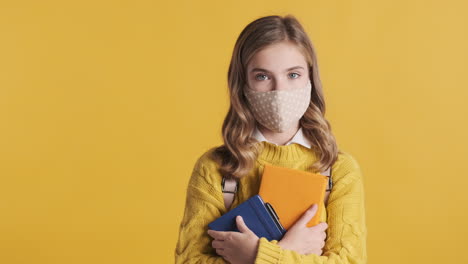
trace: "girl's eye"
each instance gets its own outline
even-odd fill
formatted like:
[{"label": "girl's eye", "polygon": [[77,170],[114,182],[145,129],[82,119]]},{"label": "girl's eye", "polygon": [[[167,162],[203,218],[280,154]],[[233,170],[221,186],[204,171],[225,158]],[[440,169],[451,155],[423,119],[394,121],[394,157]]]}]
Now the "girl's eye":
[{"label": "girl's eye", "polygon": [[[255,76],[256,80],[259,80],[258,77],[261,76],[267,76],[264,74],[258,74],[257,76],[256,74],[256,78]],[[260,80],[264,80],[265,79],[260,79]]]},{"label": "girl's eye", "polygon": [[[255,79],[258,80],[265,80],[265,76],[266,77],[268,76],[264,74],[259,74],[255,76]],[[292,76],[293,79],[295,79],[299,78],[300,74],[296,73],[291,73],[290,76]],[[259,77],[264,77],[260,79],[259,78]],[[295,75],[296,77],[293,76]]]},{"label": "girl's eye", "polygon": [[[297,79],[300,75],[297,73],[291,73],[292,76],[293,74],[297,75]],[[295,77],[294,79],[296,79]]]}]

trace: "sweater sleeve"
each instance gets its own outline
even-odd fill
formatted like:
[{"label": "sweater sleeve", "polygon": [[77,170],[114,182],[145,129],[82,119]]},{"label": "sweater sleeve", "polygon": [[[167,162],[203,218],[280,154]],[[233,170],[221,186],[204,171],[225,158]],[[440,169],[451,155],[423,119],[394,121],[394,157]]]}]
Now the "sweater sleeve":
[{"label": "sweater sleeve", "polygon": [[178,239],[175,250],[175,263],[193,264],[197,263],[216,264],[227,263],[221,256],[217,255],[216,251],[211,245],[212,238],[207,234],[208,224],[219,217],[224,213],[225,208],[220,190],[216,190],[208,175],[210,174],[208,169],[203,164],[200,158],[196,164],[189,181],[186,193],[186,198],[185,207],[182,220],[179,227],[179,232]]},{"label": "sweater sleeve", "polygon": [[268,241],[265,237],[260,238],[257,256],[254,264],[285,264],[289,263],[318,264],[363,264],[367,263],[367,252],[366,248],[367,232],[365,220],[364,191],[364,187],[360,167],[352,157],[340,165],[335,171],[333,176],[336,182],[330,194],[327,209],[328,227],[326,231],[327,236],[321,257],[315,254],[304,255],[291,250],[283,250],[277,243],[277,241]]}]

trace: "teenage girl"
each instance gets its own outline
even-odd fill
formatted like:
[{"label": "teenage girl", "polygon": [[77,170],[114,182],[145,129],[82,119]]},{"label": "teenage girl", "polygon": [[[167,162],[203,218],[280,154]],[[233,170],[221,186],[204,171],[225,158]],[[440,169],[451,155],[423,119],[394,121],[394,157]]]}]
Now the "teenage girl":
[{"label": "teenage girl", "polygon": [[[196,162],[188,184],[185,208],[175,251],[175,263],[227,263],[239,264],[268,263],[323,263],[362,264],[367,262],[365,211],[362,173],[358,163],[351,154],[339,150],[329,122],[325,119],[325,101],[319,74],[315,49],[300,23],[293,15],[261,17],[247,25],[238,38],[233,51],[228,73],[230,107],[222,127],[223,145],[211,148],[200,156]],[[235,219],[240,232],[225,232],[209,230],[207,225],[241,203],[258,193],[264,164],[269,164],[318,173],[329,169],[334,187],[328,190],[323,204],[313,205],[297,220],[280,241],[257,237],[245,224],[240,216]],[[322,206],[321,223],[311,227],[305,226],[318,210],[318,206]],[[223,178],[235,183],[237,187],[228,192]]]}]

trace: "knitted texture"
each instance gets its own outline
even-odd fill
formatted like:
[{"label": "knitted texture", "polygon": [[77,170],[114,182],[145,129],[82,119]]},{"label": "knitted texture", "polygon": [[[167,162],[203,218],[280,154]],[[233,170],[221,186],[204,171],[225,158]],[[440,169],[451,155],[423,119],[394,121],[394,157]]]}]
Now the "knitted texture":
[{"label": "knitted texture", "polygon": [[[303,255],[291,250],[284,250],[278,245],[276,240],[268,241],[265,237],[260,237],[255,264],[307,263],[316,264],[322,263],[335,264],[367,264],[367,252],[366,247],[367,233],[365,217],[364,190],[362,173],[359,164],[349,153],[342,151],[337,160],[333,165],[331,172],[334,184],[329,196],[327,205],[321,204],[324,208],[320,221],[329,224],[326,231],[327,236],[321,257],[314,254]],[[189,180],[186,195],[185,207],[182,219],[180,223],[178,239],[175,250],[175,263],[227,263],[221,256],[217,255],[211,244],[213,239],[207,234],[208,224],[227,212],[224,203],[221,187],[222,176],[218,171],[218,166],[211,157],[213,147],[200,156],[196,162]],[[310,149],[298,144],[284,145],[279,146],[265,141],[257,144],[263,144],[264,148],[258,157],[254,168],[239,181],[238,191],[232,204],[231,209],[258,193],[265,163],[296,169],[305,170],[318,159],[315,153]]]}]

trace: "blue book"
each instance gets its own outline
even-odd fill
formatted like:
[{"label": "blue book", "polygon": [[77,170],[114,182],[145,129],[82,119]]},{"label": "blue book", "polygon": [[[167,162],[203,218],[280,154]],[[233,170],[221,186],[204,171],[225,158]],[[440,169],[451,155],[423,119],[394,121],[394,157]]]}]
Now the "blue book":
[{"label": "blue book", "polygon": [[277,215],[273,208],[269,203],[265,203],[259,195],[253,196],[236,207],[212,222],[208,224],[209,229],[217,231],[235,231],[240,232],[237,227],[235,218],[239,215],[241,215],[247,227],[255,233],[259,238],[264,237],[270,240],[279,240],[285,235],[286,231],[281,224]]}]

